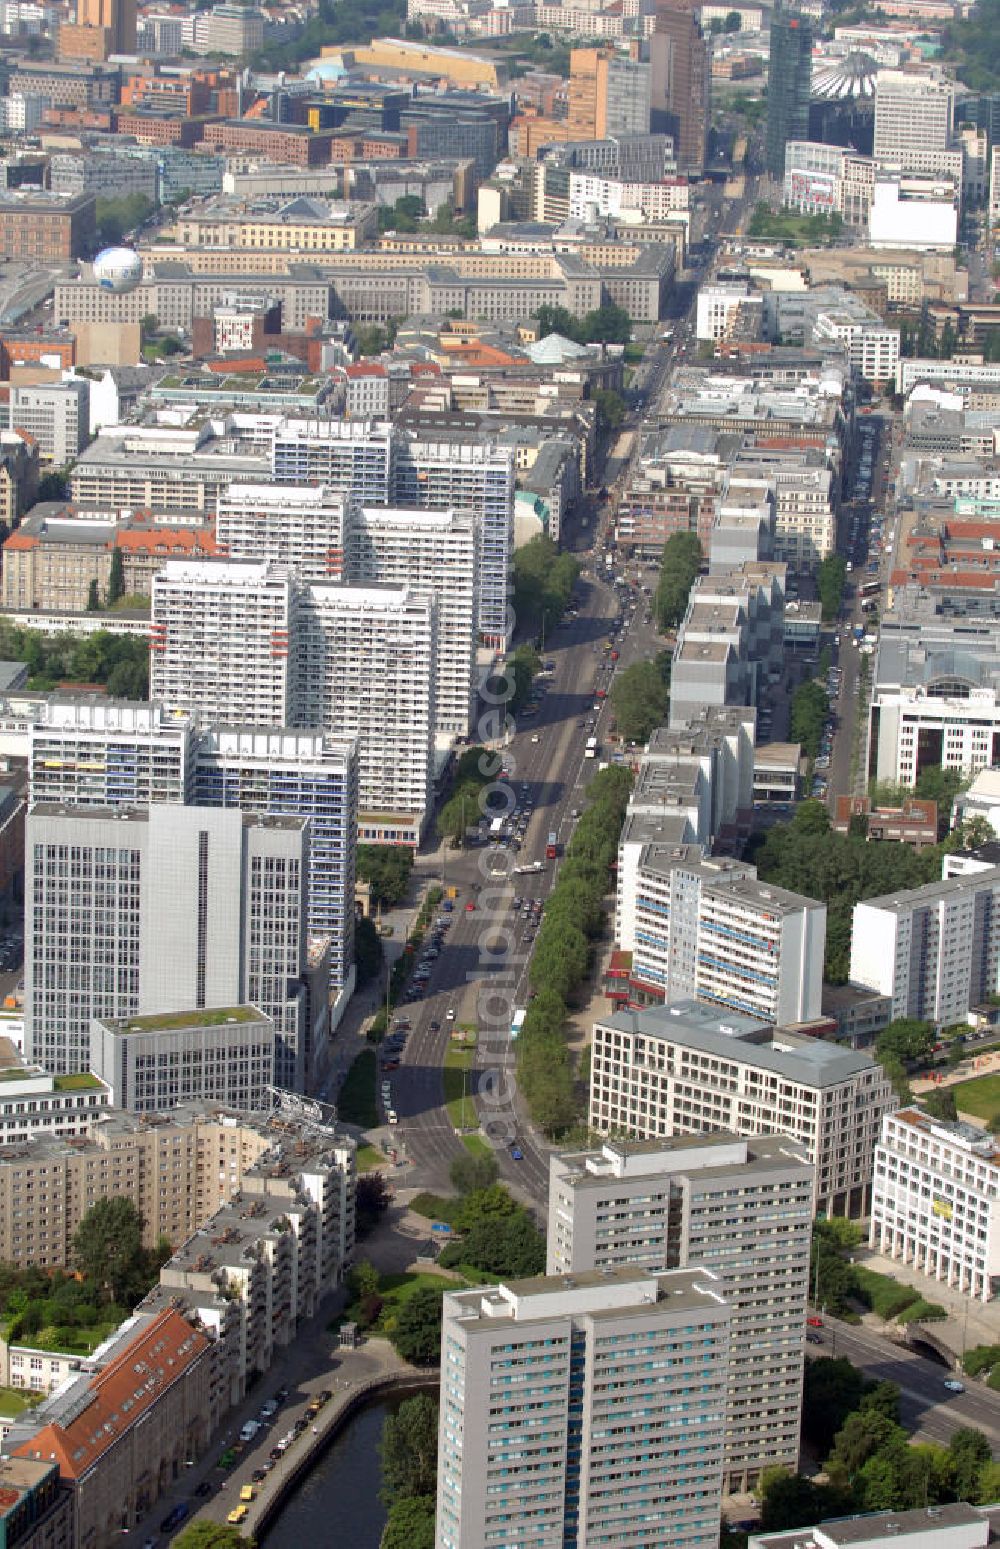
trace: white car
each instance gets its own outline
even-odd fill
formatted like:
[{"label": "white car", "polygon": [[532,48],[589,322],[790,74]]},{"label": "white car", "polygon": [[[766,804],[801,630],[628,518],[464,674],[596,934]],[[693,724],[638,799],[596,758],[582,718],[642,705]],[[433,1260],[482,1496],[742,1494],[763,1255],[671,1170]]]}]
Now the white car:
[{"label": "white car", "polygon": [[538,744],[540,740],[539,734],[536,732],[531,735],[531,740],[530,738],[532,744]]},{"label": "white car", "polygon": [[456,1012],[454,1008],[449,1008],[446,1013],[446,1021],[450,1022],[454,1022],[456,1018]]},{"label": "white car", "polygon": [[945,1379],[942,1384],[949,1392],[957,1394],[963,1393],[966,1391],[963,1383],[956,1379]]}]

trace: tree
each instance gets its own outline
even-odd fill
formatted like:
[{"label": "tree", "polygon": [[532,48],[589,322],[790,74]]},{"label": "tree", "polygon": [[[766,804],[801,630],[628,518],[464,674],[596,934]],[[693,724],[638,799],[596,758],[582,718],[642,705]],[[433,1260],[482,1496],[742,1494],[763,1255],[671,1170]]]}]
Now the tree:
[{"label": "tree", "polygon": [[848,1416],[836,1437],[834,1446],[826,1465],[829,1475],[852,1483],[859,1472],[871,1457],[886,1450],[889,1444],[899,1437],[906,1439],[901,1427],[877,1409],[860,1409]]},{"label": "tree", "polygon": [[893,1021],[877,1035],[876,1050],[880,1061],[890,1060],[897,1061],[905,1066],[923,1063],[932,1051],[935,1035],[933,1024],[913,1018],[901,1018]]},{"label": "tree", "polygon": [[386,1212],[391,1201],[391,1196],[384,1177],[379,1171],[364,1174],[357,1178],[355,1200],[356,1228],[359,1237],[371,1232]]},{"label": "tree", "polygon": [[358,878],[370,883],[372,903],[391,907],[401,902],[406,895],[413,864],[413,855],[409,849],[399,846],[358,845],[357,849],[356,866]]},{"label": "tree", "polygon": [[703,556],[701,546],[696,534],[689,532],[680,532],[672,535],[664,547],[655,600],[655,610],[660,629],[675,629],[683,618],[692,585],[699,572]]},{"label": "tree", "polygon": [[119,1195],[98,1200],[84,1215],[74,1235],[73,1246],[75,1260],[82,1273],[98,1285],[111,1301],[124,1301],[131,1281],[140,1273],[143,1254],[142,1238],[144,1222],[141,1214],[130,1198]]},{"label": "tree", "polygon": [[840,609],[846,576],[846,562],[838,553],[832,553],[821,561],[817,577],[817,584],[823,619],[829,622],[837,617]]},{"label": "tree", "polygon": [[627,406],[625,400],[617,391],[610,389],[600,389],[593,395],[596,406],[598,427],[603,431],[617,429],[621,424],[625,416]]},{"label": "tree", "polygon": [[443,1284],[441,1288],[423,1287],[414,1292],[401,1306],[391,1333],[392,1343],[401,1358],[417,1365],[433,1365],[440,1361],[441,1305],[444,1289]]},{"label": "tree", "polygon": [[369,917],[362,917],[355,922],[355,959],[358,988],[362,988],[377,978],[382,969],[384,954],[381,940],[374,923]]},{"label": "tree", "polygon": [[803,1407],[803,1435],[819,1455],[824,1458],[849,1415],[858,1408],[866,1388],[866,1379],[848,1360],[822,1357],[806,1362]]},{"label": "tree", "polygon": [[973,1503],[985,1505],[995,1503],[1000,1497],[1000,1461],[992,1461],[985,1464],[981,1470],[979,1477],[977,1492]]},{"label": "tree", "polygon": [[434,1549],[436,1502],[433,1495],[402,1499],[390,1507],[389,1516],[380,1541],[380,1549]]},{"label": "tree", "polygon": [[113,607],[125,593],[123,557],[121,549],[116,546],[112,554],[109,576],[107,599],[109,607]]},{"label": "tree", "polygon": [[225,1523],[216,1523],[201,1519],[187,1525],[173,1541],[174,1549],[254,1549],[256,1541],[247,1538],[239,1528]]},{"label": "tree", "polygon": [[818,755],[824,726],[829,710],[829,699],[825,689],[815,680],[807,680],[796,688],[791,701],[790,730],[792,740],[801,743],[808,757],[814,758]]},{"label": "tree", "polygon": [[619,733],[627,741],[645,742],[655,728],[665,722],[669,704],[669,671],[665,680],[663,672],[653,660],[635,663],[617,674],[610,694]]},{"label": "tree", "polygon": [[360,1301],[369,1296],[376,1295],[380,1292],[380,1278],[377,1268],[368,1260],[362,1260],[351,1269],[348,1279],[350,1292],[353,1300]]},{"label": "tree", "polygon": [[98,244],[102,246],[115,245],[121,242],[126,233],[146,221],[153,212],[154,204],[144,195],[137,193],[118,198],[97,198],[95,214]]},{"label": "tree", "polygon": [[45,502],[65,500],[68,496],[68,484],[66,470],[49,470],[40,477],[38,488],[38,502]]},{"label": "tree", "polygon": [[466,1264],[492,1276],[520,1278],[545,1273],[545,1240],[525,1210],[517,1207],[507,1215],[481,1219],[472,1226],[463,1239],[450,1243],[440,1256],[439,1263],[446,1268]]},{"label": "tree", "polygon": [[932,1117],[942,1121],[953,1122],[957,1121],[958,1115],[957,1107],[954,1095],[950,1088],[938,1087],[920,1095],[920,1106]]},{"label": "tree", "polygon": [[762,1472],[758,1487],[761,1504],[761,1531],[766,1532],[782,1531],[813,1524],[826,1514],[818,1503],[821,1497],[816,1486],[811,1481],[780,1467],[771,1467]]},{"label": "tree", "polygon": [[432,1496],[436,1489],[438,1441],[438,1404],[426,1394],[419,1394],[403,1401],[398,1410],[384,1421],[379,1447],[382,1477],[381,1500],[390,1508],[399,1501],[413,1497]]},{"label": "tree", "polygon": [[100,598],[97,578],[94,578],[90,581],[88,591],[87,612],[96,612],[100,610]]},{"label": "tree", "polygon": [[962,1427],[955,1431],[950,1438],[947,1447],[952,1486],[956,1499],[960,1501],[975,1502],[979,1499],[980,1483],[985,1465],[991,1463],[992,1453],[990,1443],[982,1432],[974,1428]]},{"label": "tree", "polygon": [[487,1189],[496,1182],[499,1175],[499,1168],[496,1158],[492,1155],[477,1155],[464,1151],[451,1162],[449,1174],[452,1185],[463,1196]]}]

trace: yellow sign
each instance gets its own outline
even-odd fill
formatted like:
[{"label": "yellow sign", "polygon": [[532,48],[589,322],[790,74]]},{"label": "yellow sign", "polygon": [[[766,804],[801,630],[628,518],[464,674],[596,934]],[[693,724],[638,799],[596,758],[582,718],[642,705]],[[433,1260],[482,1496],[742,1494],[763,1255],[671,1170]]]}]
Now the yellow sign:
[{"label": "yellow sign", "polygon": [[953,1204],[949,1201],[935,1196],[932,1205],[932,1213],[936,1216],[940,1217],[951,1222],[953,1215]]}]

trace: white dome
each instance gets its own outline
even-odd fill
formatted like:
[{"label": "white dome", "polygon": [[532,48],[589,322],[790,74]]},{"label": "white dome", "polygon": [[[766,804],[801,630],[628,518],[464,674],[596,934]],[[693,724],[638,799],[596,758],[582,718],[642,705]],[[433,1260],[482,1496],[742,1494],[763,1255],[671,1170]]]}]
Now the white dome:
[{"label": "white dome", "polygon": [[122,247],[114,247],[103,250],[95,260],[93,267],[94,276],[101,288],[116,292],[127,292],[136,288],[142,278],[143,268],[139,255],[130,249]]}]

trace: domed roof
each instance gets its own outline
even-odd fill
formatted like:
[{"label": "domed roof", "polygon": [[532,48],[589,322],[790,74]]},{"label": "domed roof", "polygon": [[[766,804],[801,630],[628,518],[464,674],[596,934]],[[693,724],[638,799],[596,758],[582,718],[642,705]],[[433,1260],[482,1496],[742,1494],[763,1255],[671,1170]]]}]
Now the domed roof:
[{"label": "domed roof", "polygon": [[813,68],[811,83],[812,99],[831,100],[859,99],[874,101],[876,77],[879,66],[871,56],[859,51],[852,51],[840,58],[826,58],[818,60]]}]

